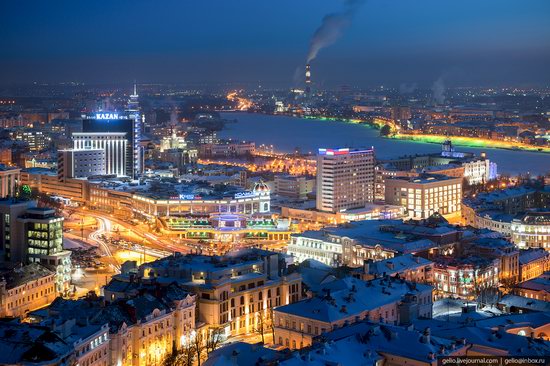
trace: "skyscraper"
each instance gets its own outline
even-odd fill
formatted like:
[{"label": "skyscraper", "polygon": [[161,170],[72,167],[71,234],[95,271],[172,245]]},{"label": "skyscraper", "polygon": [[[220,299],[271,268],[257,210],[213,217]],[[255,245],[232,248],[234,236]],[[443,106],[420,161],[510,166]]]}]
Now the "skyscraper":
[{"label": "skyscraper", "polygon": [[94,115],[86,117],[83,121],[83,129],[82,133],[73,133],[74,150],[87,149],[101,149],[105,150],[106,169],[105,170],[107,174],[115,174],[118,176],[127,176],[134,179],[138,177],[141,172],[141,163],[136,163],[136,157],[141,160],[139,141],[136,145],[135,128],[135,121],[133,117],[116,113],[96,113]]},{"label": "skyscraper", "polygon": [[143,130],[143,126],[145,118],[140,112],[139,101],[139,96],[137,92],[137,87],[135,83],[134,84],[133,94],[130,95],[127,104],[127,111],[128,117],[134,121],[133,132],[133,149],[134,155],[133,159],[134,167],[134,172],[135,176],[140,175],[143,171],[144,166],[143,155],[143,150],[140,144]]},{"label": "skyscraper", "polygon": [[348,148],[332,149],[323,148],[318,150],[317,163],[317,202],[316,206],[318,210],[334,213],[356,208],[361,208],[374,200],[374,168],[375,164],[374,149],[352,149]]}]

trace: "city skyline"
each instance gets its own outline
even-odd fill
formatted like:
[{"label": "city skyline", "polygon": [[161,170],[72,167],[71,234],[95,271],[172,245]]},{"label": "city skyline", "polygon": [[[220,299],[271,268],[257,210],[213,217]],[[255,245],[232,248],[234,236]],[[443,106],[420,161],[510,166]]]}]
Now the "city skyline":
[{"label": "city skyline", "polygon": [[332,366],[550,365],[550,68],[550,4],[548,0],[419,1],[403,0],[157,1],[143,0],[33,1],[0,4],[0,350],[0,366]]}]

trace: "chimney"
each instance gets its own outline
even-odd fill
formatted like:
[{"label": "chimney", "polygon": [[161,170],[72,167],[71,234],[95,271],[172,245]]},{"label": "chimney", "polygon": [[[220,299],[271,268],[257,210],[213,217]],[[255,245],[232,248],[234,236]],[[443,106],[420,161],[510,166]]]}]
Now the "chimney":
[{"label": "chimney", "polygon": [[311,75],[310,64],[306,64],[305,75],[306,93],[308,93],[309,94],[311,90],[310,86],[311,82]]},{"label": "chimney", "polygon": [[363,262],[363,270],[365,275],[368,275],[370,271],[370,265],[372,262],[373,261],[369,259],[365,259]]},{"label": "chimney", "polygon": [[426,327],[421,338],[421,342],[426,344],[430,344],[431,340],[430,339],[431,331],[429,327]]}]

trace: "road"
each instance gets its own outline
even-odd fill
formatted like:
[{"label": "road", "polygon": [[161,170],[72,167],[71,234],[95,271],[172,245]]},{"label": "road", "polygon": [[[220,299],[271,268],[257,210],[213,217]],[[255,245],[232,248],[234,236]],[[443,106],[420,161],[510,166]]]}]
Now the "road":
[{"label": "road", "polygon": [[95,231],[89,234],[88,239],[93,242],[95,242],[107,258],[112,258],[112,263],[109,264],[114,268],[117,273],[119,273],[121,268],[118,262],[115,258],[108,244],[104,242],[101,238],[101,236],[109,232],[110,232],[111,224],[109,221],[104,219],[100,217],[96,217],[98,225],[98,229]]}]

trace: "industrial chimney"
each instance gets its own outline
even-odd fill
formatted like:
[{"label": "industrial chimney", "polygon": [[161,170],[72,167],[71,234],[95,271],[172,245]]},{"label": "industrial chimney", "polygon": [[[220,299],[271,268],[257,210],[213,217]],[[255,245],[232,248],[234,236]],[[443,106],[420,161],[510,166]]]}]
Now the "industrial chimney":
[{"label": "industrial chimney", "polygon": [[309,95],[310,91],[311,77],[310,64],[306,64],[305,77],[306,91]]}]

